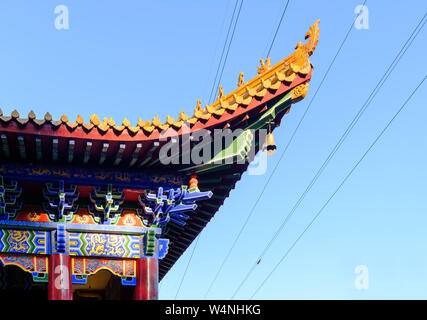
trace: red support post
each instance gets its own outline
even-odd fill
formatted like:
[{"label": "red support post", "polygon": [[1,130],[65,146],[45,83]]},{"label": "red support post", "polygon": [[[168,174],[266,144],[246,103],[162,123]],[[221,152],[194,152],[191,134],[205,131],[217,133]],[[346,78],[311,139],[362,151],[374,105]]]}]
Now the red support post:
[{"label": "red support post", "polygon": [[137,281],[135,289],[135,300],[158,300],[158,259],[153,257],[148,258],[146,257],[138,260],[137,262],[136,279]]},{"label": "red support post", "polygon": [[72,300],[73,298],[72,288],[71,267],[71,259],[68,254],[60,253],[57,253],[50,255],[49,260],[48,288],[48,300]]}]

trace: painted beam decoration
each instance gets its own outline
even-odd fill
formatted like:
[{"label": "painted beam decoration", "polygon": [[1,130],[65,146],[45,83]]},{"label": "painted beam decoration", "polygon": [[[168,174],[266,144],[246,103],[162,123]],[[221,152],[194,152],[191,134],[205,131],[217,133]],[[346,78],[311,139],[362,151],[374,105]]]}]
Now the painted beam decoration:
[{"label": "painted beam decoration", "polygon": [[104,186],[108,184],[118,185],[124,188],[149,189],[155,189],[159,187],[170,188],[176,188],[186,184],[187,180],[185,174],[178,173],[156,172],[158,171],[149,172],[130,170],[126,170],[112,169],[108,170],[100,168],[85,168],[72,166],[64,164],[59,167],[45,164],[25,163],[25,164],[9,162],[0,162],[0,174],[8,179],[23,181],[38,182],[57,181],[64,180],[70,184],[100,186]]},{"label": "painted beam decoration", "polygon": [[[122,285],[129,285],[133,286],[136,285],[136,260],[134,259],[100,258],[96,259],[89,257],[93,255],[89,255],[88,257],[72,257],[72,282],[75,284],[87,284],[87,277],[102,269],[108,270],[113,274],[120,277]],[[162,259],[166,255],[169,241],[168,239],[157,239],[152,255],[155,252],[158,259]],[[149,253],[146,248],[143,253]],[[135,254],[132,258],[138,258]],[[136,253],[136,249],[134,253]]]},{"label": "painted beam decoration", "polygon": [[50,232],[45,231],[33,230],[22,230],[4,229],[0,229],[0,252],[6,253],[23,254],[50,254]]},{"label": "painted beam decoration", "polygon": [[136,259],[145,256],[155,256],[161,259],[167,254],[168,243],[168,239],[159,239],[154,229],[149,229],[146,233],[139,235],[113,234],[111,233],[90,233],[68,232],[58,224],[58,229],[53,231],[29,230],[5,229],[0,229],[0,253],[29,254],[47,255],[57,252],[66,252],[74,256],[84,256],[120,258],[132,258]]},{"label": "painted beam decoration", "polygon": [[164,192],[163,188],[158,188],[157,193],[147,193],[139,197],[139,201],[143,208],[143,210],[139,212],[145,219],[145,223],[150,226],[164,228],[170,221],[180,226],[184,226],[189,217],[186,212],[194,211],[198,206],[194,202],[209,199],[213,195],[211,191],[204,192],[200,192],[197,187],[192,188],[187,190],[187,186],[183,186],[179,189],[169,189],[168,191]]},{"label": "painted beam decoration", "polygon": [[0,254],[0,265],[4,266],[13,265],[18,267],[26,272],[31,273],[34,282],[46,282],[48,278],[48,256],[24,255]]},{"label": "painted beam decoration", "polygon": [[72,215],[76,213],[78,209],[77,205],[75,203],[78,198],[79,193],[76,189],[76,185],[72,185],[68,188],[65,188],[64,184],[64,180],[60,180],[56,186],[52,183],[47,183],[43,195],[47,201],[47,205],[45,202],[44,208],[49,215],[52,220],[61,221],[65,220],[70,222]]},{"label": "painted beam decoration", "polygon": [[0,219],[4,219],[15,218],[16,214],[22,207],[22,202],[19,202],[18,199],[22,192],[22,188],[18,187],[18,184],[16,180],[12,180],[8,183],[4,180],[2,176],[0,176]]},{"label": "painted beam decoration", "polygon": [[[78,205],[79,195],[76,185],[71,185],[62,180],[52,183],[46,183],[43,193],[45,200],[45,213],[32,213],[9,216],[0,223],[0,262],[3,266],[14,265],[31,274],[33,281],[44,282],[49,280],[48,257],[57,254],[71,255],[72,267],[72,282],[76,284],[85,284],[88,277],[101,269],[105,269],[120,277],[122,285],[137,285],[136,271],[138,259],[149,258],[162,259],[168,254],[169,239],[159,238],[164,227],[170,222],[183,226],[189,218],[187,214],[197,208],[196,202],[208,199],[213,195],[211,191],[202,192],[198,189],[196,177],[191,177],[190,187],[172,188],[166,191],[160,186],[155,193],[146,192],[138,199],[144,210],[137,210],[136,219],[142,218],[142,227],[135,227],[140,233],[127,233],[133,228],[115,225],[119,217],[123,216],[122,205],[124,201],[123,189],[108,184],[103,188],[96,185],[89,196],[91,203],[86,214],[93,217],[92,225],[82,218],[86,215]],[[16,200],[22,191],[14,180],[6,183],[2,178],[1,200],[7,205],[17,205]],[[86,228],[87,232],[77,231]]]},{"label": "painted beam decoration", "polygon": [[72,258],[72,282],[75,284],[87,284],[87,277],[93,274],[102,269],[110,271],[113,274],[121,278],[122,285],[136,285],[136,260],[114,259],[101,259],[79,258]]},{"label": "painted beam decoration", "polygon": [[70,248],[69,246],[70,255],[83,256],[105,257],[126,258],[139,258],[142,254],[140,248],[143,236],[129,235],[98,233],[69,233],[69,240]]},{"label": "painted beam decoration", "polygon": [[93,192],[90,193],[90,199],[94,205],[89,205],[89,211],[94,217],[96,222],[100,222],[102,223],[109,224],[117,222],[118,216],[122,214],[122,210],[120,207],[124,200],[123,188],[116,188],[113,191],[113,186],[110,184],[108,184],[106,190],[100,187],[96,186]]}]

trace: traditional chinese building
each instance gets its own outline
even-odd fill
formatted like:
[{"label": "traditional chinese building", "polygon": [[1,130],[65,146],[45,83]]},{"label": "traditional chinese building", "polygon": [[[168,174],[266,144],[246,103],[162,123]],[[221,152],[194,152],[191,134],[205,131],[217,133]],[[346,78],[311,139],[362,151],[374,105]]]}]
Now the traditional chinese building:
[{"label": "traditional chinese building", "polygon": [[217,101],[203,109],[199,100],[192,117],[181,111],[177,119],[168,116],[164,124],[156,117],[151,121],[138,120],[134,126],[126,119],[120,124],[109,118],[101,120],[94,114],[87,123],[80,116],[73,122],[65,115],[55,121],[48,112],[41,120],[32,112],[22,118],[16,109],[10,116],[0,114],[0,292],[3,297],[27,297],[57,300],[86,299],[156,299],[158,295],[158,283],[170,269],[224,203],[257,152],[263,149],[274,153],[274,144],[271,140],[271,133],[281,122],[282,116],[290,111],[291,105],[306,96],[313,66],[309,60],[317,44],[319,31],[317,21],[306,34],[307,43],[299,42],[291,55],[272,66],[270,59],[262,60],[256,77],[246,83],[241,72],[236,90],[225,95],[220,86]]}]

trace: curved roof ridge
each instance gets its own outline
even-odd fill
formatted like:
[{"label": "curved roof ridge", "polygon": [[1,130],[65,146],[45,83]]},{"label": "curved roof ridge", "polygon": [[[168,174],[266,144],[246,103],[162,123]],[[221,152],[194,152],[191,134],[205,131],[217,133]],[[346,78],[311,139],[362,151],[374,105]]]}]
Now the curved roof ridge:
[{"label": "curved roof ridge", "polygon": [[182,110],[176,119],[167,115],[166,122],[162,122],[156,114],[151,120],[144,121],[139,117],[135,126],[132,126],[129,120],[126,117],[119,126],[112,118],[105,117],[102,122],[96,114],[91,114],[89,123],[85,123],[83,119],[79,114],[75,122],[71,122],[65,114],[61,116],[59,121],[53,121],[51,115],[48,111],[42,119],[37,119],[33,111],[30,111],[27,118],[20,118],[17,110],[12,111],[11,116],[3,116],[0,108],[0,121],[7,122],[14,120],[22,125],[32,122],[37,125],[41,126],[49,123],[56,127],[63,125],[72,130],[81,125],[87,132],[95,128],[105,133],[111,128],[120,135],[126,128],[129,134],[136,134],[142,129],[146,135],[150,135],[155,129],[161,131],[171,127],[179,130],[185,122],[192,126],[200,121],[205,122],[212,117],[220,118],[226,112],[233,114],[239,106],[246,107],[255,98],[262,98],[266,95],[268,91],[275,91],[284,83],[290,86],[297,75],[304,78],[310,73],[313,67],[308,57],[313,54],[318,42],[319,34],[318,19],[309,29],[305,36],[308,40],[305,45],[300,42],[298,42],[293,53],[272,66],[270,57],[260,61],[262,66],[258,66],[258,75],[247,82],[244,81],[243,72],[240,72],[236,89],[226,95],[224,95],[221,85],[217,88],[219,92],[216,101],[210,105],[206,105],[204,109],[201,106],[201,100],[197,101],[193,116],[189,116]]}]

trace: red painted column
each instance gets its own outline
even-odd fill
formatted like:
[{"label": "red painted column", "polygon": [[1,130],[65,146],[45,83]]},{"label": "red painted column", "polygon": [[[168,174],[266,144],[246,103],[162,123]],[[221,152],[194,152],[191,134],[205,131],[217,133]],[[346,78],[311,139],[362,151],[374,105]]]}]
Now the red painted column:
[{"label": "red painted column", "polygon": [[48,300],[73,300],[72,288],[71,267],[71,259],[68,254],[60,253],[50,254],[49,261],[48,288]]},{"label": "red painted column", "polygon": [[145,258],[147,257],[139,259],[137,262],[136,279],[137,283],[135,289],[135,300],[158,300],[158,258]]}]

